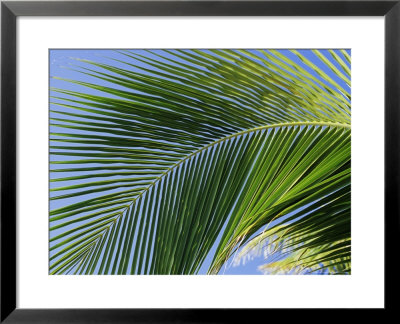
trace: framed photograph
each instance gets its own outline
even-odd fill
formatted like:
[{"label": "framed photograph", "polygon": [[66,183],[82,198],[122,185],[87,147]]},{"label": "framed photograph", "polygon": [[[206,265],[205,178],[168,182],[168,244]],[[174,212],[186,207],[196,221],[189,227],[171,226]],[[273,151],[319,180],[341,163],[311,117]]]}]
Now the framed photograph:
[{"label": "framed photograph", "polygon": [[268,316],[269,309],[393,309],[394,301],[390,297],[398,281],[389,262],[396,254],[396,239],[399,234],[399,106],[400,4],[396,1],[5,1],[1,3],[1,321],[6,323],[35,322],[67,323],[190,322],[232,322],[243,316]]}]

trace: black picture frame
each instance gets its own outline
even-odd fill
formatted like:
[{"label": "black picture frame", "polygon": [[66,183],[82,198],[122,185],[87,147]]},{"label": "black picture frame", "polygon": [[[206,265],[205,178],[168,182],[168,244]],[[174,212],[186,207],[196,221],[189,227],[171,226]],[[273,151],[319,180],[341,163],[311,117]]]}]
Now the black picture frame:
[{"label": "black picture frame", "polygon": [[394,310],[396,306],[395,292],[399,282],[396,268],[389,261],[398,253],[396,239],[399,235],[399,212],[400,208],[399,181],[400,133],[400,0],[390,1],[267,1],[184,1],[5,1],[1,2],[1,242],[1,296],[1,323],[123,323],[162,322],[166,323],[229,322],[237,321],[242,315],[253,318],[269,316],[273,310],[263,309],[126,309],[16,309],[16,194],[17,190],[16,177],[16,66],[17,42],[16,19],[20,16],[385,16],[385,180],[385,310]]}]

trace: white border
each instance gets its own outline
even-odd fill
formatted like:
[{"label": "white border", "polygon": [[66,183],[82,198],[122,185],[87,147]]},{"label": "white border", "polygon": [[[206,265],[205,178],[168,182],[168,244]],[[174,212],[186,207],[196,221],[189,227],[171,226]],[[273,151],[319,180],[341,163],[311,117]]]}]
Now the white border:
[{"label": "white border", "polygon": [[[263,307],[383,307],[383,142],[383,102],[384,25],[383,18],[245,18],[192,18],[66,18],[18,17],[18,189],[18,307],[29,308],[73,308],[87,307],[102,308],[125,307]],[[352,276],[79,276],[48,276],[48,173],[48,48],[352,48]]]}]

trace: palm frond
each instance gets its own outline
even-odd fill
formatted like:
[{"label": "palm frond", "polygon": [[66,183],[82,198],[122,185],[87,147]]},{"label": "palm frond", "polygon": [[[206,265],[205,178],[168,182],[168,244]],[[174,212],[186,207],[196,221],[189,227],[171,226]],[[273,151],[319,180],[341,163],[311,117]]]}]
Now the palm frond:
[{"label": "palm frond", "polygon": [[[196,274],[212,252],[207,273],[218,273],[223,265],[246,243],[243,253],[253,247],[254,243],[267,245],[278,238],[287,256],[277,265],[282,269],[307,268],[312,270],[328,267],[331,272],[350,269],[350,67],[347,51],[315,51],[313,62],[299,51],[258,50],[166,50],[162,51],[118,51],[119,58],[110,58],[110,63],[79,60],[74,70],[86,80],[57,78],[74,87],[53,88],[51,107],[51,203],[57,206],[50,211],[50,274]],[[261,234],[257,234],[271,222],[275,224]]]}]

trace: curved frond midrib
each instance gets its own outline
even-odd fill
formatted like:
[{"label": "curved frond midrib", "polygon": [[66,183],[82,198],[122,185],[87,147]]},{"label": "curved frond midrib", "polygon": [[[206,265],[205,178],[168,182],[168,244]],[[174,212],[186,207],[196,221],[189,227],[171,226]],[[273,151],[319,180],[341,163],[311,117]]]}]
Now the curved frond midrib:
[{"label": "curved frond midrib", "polygon": [[[331,127],[340,128],[351,129],[351,125],[349,124],[326,122],[319,121],[319,122],[313,121],[315,122],[291,122],[272,124],[260,126],[254,128],[248,129],[223,137],[208,144],[189,154],[170,167],[170,168],[161,174],[133,199],[131,203],[124,208],[115,219],[114,222],[119,218],[123,216],[128,209],[134,204],[147,192],[170,173],[181,165],[195,156],[208,149],[220,143],[231,139],[237,137],[254,132],[262,130],[273,129],[284,127],[307,126],[314,126]],[[104,233],[104,232],[98,236],[101,237]]]}]

